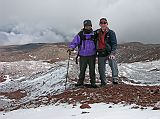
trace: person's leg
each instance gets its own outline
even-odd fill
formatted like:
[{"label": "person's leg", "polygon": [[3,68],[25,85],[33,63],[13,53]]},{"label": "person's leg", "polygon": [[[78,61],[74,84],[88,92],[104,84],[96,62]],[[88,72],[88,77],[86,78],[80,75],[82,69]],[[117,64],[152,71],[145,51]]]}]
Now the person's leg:
[{"label": "person's leg", "polygon": [[106,77],[105,73],[106,69],[106,57],[98,57],[98,68],[100,77],[101,83],[102,86],[106,85]]},{"label": "person's leg", "polygon": [[95,56],[91,56],[89,57],[88,58],[89,69],[90,81],[92,86],[95,86],[96,81],[95,80],[95,67],[96,57]]},{"label": "person's leg", "polygon": [[117,63],[115,59],[110,59],[108,60],[109,64],[110,68],[111,66],[112,73],[112,77],[113,83],[117,84],[118,82],[118,68]]},{"label": "person's leg", "polygon": [[86,57],[82,57],[80,56],[79,64],[80,66],[80,70],[79,79],[77,83],[77,87],[79,85],[83,85],[85,77],[85,73],[87,66],[87,58]]}]

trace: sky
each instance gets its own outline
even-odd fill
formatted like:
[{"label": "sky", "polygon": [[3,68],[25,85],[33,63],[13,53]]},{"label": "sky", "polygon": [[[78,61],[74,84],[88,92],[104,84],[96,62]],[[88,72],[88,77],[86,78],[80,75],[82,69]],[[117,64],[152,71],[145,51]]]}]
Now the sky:
[{"label": "sky", "polygon": [[109,28],[115,31],[117,36],[118,43],[129,42],[155,43],[160,43],[159,37],[160,31],[160,15],[157,14],[160,10],[160,0],[0,0],[0,45],[15,44],[19,44],[35,42],[50,42],[71,41],[74,35],[79,32],[82,27],[83,29],[83,21],[86,19],[90,19],[92,22],[94,30],[99,28],[99,18],[106,17],[109,23]]}]

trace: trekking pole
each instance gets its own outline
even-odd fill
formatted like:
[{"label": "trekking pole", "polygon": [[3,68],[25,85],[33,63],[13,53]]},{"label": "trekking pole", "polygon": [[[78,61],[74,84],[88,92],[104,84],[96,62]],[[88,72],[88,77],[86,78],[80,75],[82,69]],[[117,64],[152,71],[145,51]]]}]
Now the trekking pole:
[{"label": "trekking pole", "polygon": [[68,62],[67,67],[67,71],[65,84],[65,91],[66,89],[67,81],[68,77],[69,65],[70,58],[71,52],[69,52]]}]

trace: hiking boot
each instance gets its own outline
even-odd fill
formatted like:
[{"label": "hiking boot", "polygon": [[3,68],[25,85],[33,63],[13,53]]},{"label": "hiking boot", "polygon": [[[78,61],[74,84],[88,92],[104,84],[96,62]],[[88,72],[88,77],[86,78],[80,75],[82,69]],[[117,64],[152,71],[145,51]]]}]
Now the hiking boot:
[{"label": "hiking boot", "polygon": [[78,87],[83,86],[83,83],[79,84],[78,82],[76,85],[75,83],[75,87]]},{"label": "hiking boot", "polygon": [[99,86],[104,87],[106,86],[106,83],[103,83]]},{"label": "hiking boot", "polygon": [[118,84],[118,77],[114,78],[113,79],[113,84],[116,84],[114,85]]},{"label": "hiking boot", "polygon": [[97,88],[99,87],[95,84],[90,86],[93,88]]},{"label": "hiking boot", "polygon": [[113,81],[114,86],[115,85],[119,83],[118,82]]}]

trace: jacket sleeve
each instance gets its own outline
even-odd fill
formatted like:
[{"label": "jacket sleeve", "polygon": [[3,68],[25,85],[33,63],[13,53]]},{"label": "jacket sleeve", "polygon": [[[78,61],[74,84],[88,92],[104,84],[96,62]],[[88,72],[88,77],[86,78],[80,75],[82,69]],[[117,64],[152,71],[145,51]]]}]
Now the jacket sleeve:
[{"label": "jacket sleeve", "polygon": [[110,37],[111,47],[111,54],[115,54],[117,49],[117,42],[116,35],[114,31],[111,31]]},{"label": "jacket sleeve", "polygon": [[80,36],[77,34],[73,39],[69,46],[69,48],[71,48],[75,49],[80,43]]}]

